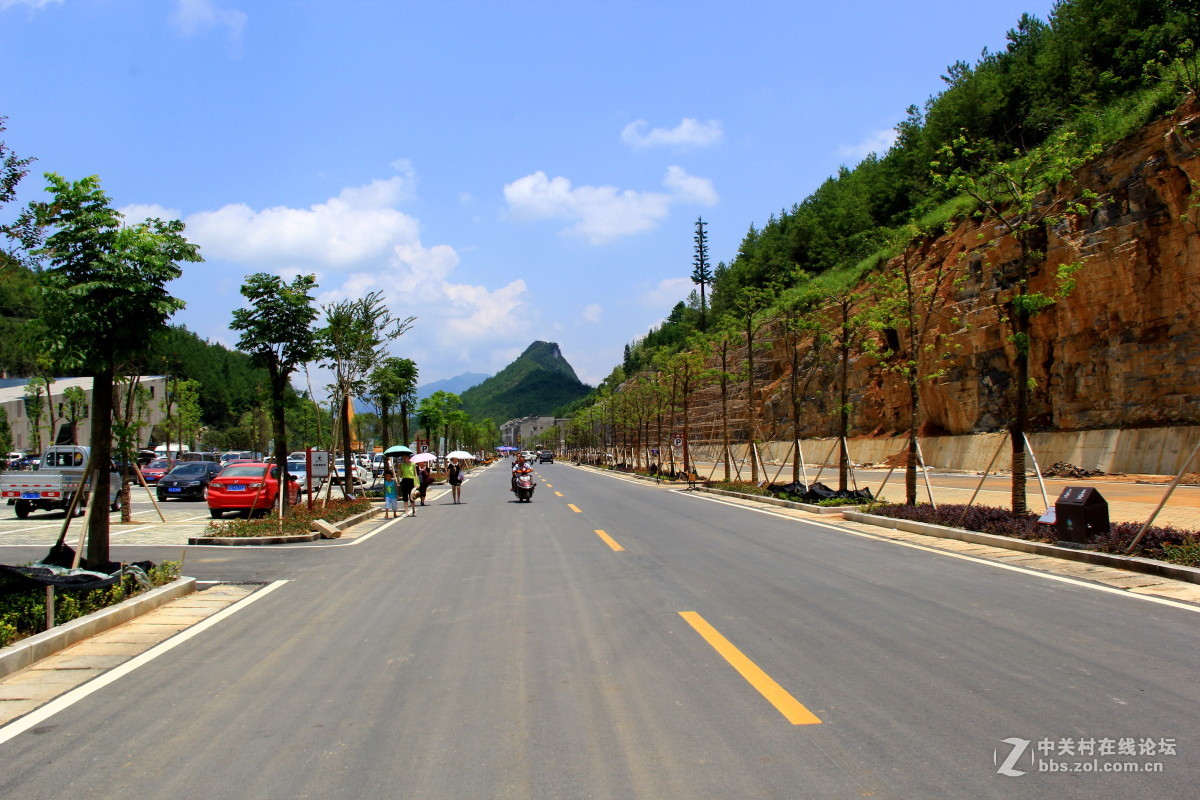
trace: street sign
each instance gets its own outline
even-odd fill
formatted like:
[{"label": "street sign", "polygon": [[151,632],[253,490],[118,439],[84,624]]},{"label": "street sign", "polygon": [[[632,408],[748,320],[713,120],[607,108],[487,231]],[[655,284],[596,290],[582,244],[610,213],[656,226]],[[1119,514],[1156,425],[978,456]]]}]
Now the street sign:
[{"label": "street sign", "polygon": [[683,444],[683,436],[676,436],[673,441],[673,446],[676,448],[681,448]]},{"label": "street sign", "polygon": [[309,450],[311,462],[309,469],[309,474],[315,478],[323,478],[329,476],[329,454],[327,451],[315,450]]}]

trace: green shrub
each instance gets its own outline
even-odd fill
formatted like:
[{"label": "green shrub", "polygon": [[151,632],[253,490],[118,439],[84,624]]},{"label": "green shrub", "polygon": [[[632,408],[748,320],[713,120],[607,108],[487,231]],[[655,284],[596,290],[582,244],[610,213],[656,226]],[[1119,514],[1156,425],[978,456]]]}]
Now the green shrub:
[{"label": "green shrub", "polygon": [[[21,639],[45,630],[46,595],[44,587],[13,589],[13,581],[0,582],[0,648]],[[59,625],[118,603],[145,590],[133,575],[127,575],[124,579],[108,587],[84,591],[55,588],[55,624]],[[165,585],[179,578],[181,561],[165,561],[151,567],[146,573],[152,588]]]}]

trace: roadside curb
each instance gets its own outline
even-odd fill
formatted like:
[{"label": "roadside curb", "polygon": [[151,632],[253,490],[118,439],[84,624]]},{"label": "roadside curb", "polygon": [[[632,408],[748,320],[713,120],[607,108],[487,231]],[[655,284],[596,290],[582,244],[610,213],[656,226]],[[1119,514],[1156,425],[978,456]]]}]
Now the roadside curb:
[{"label": "roadside curb", "polygon": [[[1113,568],[1200,585],[1200,569],[1140,557],[1119,555],[1042,543],[930,524],[879,516],[835,507],[822,507],[767,497],[705,487],[697,487],[697,491],[792,508],[816,514],[840,514],[844,520],[939,538],[950,539]],[[610,470],[600,470],[588,465],[578,464],[593,471],[623,474]],[[644,480],[654,480],[641,476],[634,476]]]},{"label": "roadside curb", "polygon": [[851,511],[842,511],[843,518],[850,521],[941,538],[945,538],[1103,566],[1127,570],[1200,585],[1200,569],[1140,557],[1112,554],[1060,546],[930,524],[892,518]]},{"label": "roadside curb", "polygon": [[196,589],[196,578],[182,577],[171,583],[138,595],[113,606],[63,624],[41,633],[29,637],[0,650],[0,677],[6,676],[83,640],[135,618],[180,597],[193,593]]},{"label": "roadside curb", "polygon": [[705,487],[697,487],[696,491],[739,498],[747,498],[768,504],[795,509],[822,515],[836,515],[843,514],[845,507],[827,506],[822,506],[795,501],[790,501],[769,496],[751,495],[728,490]]},{"label": "roadside curb", "polygon": [[[319,529],[307,534],[300,534],[284,536],[256,537],[211,537],[205,536],[189,537],[188,545],[241,546],[254,546],[314,542],[320,539],[325,535]],[[371,519],[379,515],[383,509],[373,508],[365,512],[352,516],[331,524],[342,530]]]}]

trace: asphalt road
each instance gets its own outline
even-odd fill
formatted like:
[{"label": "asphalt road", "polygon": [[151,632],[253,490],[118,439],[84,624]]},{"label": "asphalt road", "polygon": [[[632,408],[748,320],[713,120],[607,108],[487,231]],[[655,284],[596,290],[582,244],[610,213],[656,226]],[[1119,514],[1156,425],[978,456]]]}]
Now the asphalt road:
[{"label": "asphalt road", "polygon": [[[943,798],[1185,798],[1200,784],[1199,609],[965,558],[906,548],[817,523],[797,522],[562,464],[546,464],[533,503],[512,503],[503,468],[479,471],[464,489],[464,505],[449,505],[448,496],[355,542],[307,547],[189,550],[187,572],[201,579],[274,582],[234,614],[0,745],[3,798],[89,797],[254,798]],[[124,548],[121,557],[154,556],[155,548]]]}]

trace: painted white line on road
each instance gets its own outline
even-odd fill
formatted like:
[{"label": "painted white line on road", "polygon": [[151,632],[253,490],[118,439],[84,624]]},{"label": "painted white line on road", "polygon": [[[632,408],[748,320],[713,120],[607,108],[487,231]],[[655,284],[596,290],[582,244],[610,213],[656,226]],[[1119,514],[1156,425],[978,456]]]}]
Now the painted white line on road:
[{"label": "painted white line on road", "polygon": [[1187,603],[1133,592],[1087,581],[955,552],[842,527],[824,522],[801,520],[791,516],[770,510],[757,508],[681,490],[674,490],[679,494],[696,499],[719,503],[727,506],[769,515],[781,519],[798,522],[875,540],[994,567],[1130,598],[1159,604],[1200,614],[1200,607]]},{"label": "painted white line on road", "polygon": [[51,523],[47,524],[34,526],[23,528],[12,529],[0,531],[0,536],[15,533],[22,533],[42,531],[61,527],[60,524]]},{"label": "painted white line on road", "polygon": [[279,580],[268,585],[262,589],[130,660],[46,704],[40,708],[0,728],[0,745],[43,722],[78,702],[196,636],[289,582],[285,580]]}]

